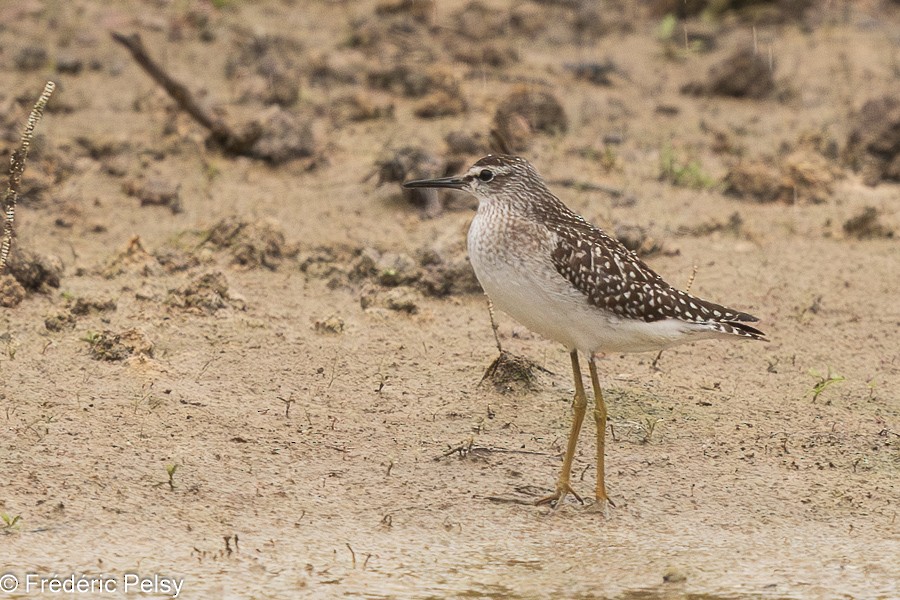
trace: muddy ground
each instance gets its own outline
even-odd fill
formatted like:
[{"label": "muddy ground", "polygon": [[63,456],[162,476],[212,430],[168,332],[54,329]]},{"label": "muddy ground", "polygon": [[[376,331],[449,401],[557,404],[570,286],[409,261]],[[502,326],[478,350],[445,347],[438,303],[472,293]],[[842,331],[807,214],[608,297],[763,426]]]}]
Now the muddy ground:
[{"label": "muddy ground", "polygon": [[[17,216],[16,275],[0,285],[0,571],[122,578],[126,572],[184,578],[183,598],[411,597],[424,598],[900,598],[900,307],[900,161],[897,157],[900,23],[896,1],[710,3],[647,3],[403,1],[25,2],[0,4],[0,111],[4,157],[13,150],[29,107],[48,78],[58,83],[30,159]],[[670,282],[759,316],[771,343],[705,342],[652,355],[607,355],[599,363],[609,405],[608,484],[615,506],[607,520],[573,501],[555,512],[526,504],[553,487],[568,429],[573,388],[566,351],[498,314],[503,348],[540,366],[479,381],[497,353],[486,309],[465,258],[464,237],[475,203],[449,194],[421,207],[402,195],[396,179],[459,170],[490,150],[492,128],[532,161],[564,201],[598,225],[623,236]],[[207,131],[186,116],[109,35],[139,32],[149,53],[234,129],[259,120],[266,135],[240,157],[207,144]],[[575,486],[588,497],[593,489],[593,431],[587,426],[575,462]]]}]

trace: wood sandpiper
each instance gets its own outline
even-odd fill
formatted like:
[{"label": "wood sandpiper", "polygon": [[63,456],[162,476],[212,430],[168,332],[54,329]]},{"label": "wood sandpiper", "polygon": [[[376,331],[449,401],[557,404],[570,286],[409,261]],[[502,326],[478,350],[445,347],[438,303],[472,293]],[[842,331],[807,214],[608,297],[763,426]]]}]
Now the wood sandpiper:
[{"label": "wood sandpiper", "polygon": [[596,506],[605,512],[609,502],[605,484],[605,438],[607,412],[600,388],[595,360],[598,353],[656,351],[681,343],[707,338],[742,338],[765,340],[764,333],[747,323],[759,321],[755,316],[700,299],[672,287],[630,250],[565,206],[549,189],[529,161],[512,155],[489,155],[479,160],[464,175],[403,183],[407,188],[448,188],[466,191],[478,198],[478,209],[467,234],[468,255],[478,280],[494,305],[536,333],[561,343],[569,350],[575,384],[574,415],[561,472],[553,494],[536,502],[559,507],[569,492],[581,501],[569,483],[576,445],[586,410],[587,401],[577,352],[587,355],[595,401],[593,415],[597,428],[597,453]]}]

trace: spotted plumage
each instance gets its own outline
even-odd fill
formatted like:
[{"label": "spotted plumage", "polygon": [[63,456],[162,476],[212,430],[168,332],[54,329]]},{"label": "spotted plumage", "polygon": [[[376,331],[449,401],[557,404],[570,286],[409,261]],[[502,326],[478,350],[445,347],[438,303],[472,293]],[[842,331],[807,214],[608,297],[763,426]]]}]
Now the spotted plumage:
[{"label": "spotted plumage", "polygon": [[651,322],[667,319],[677,319],[688,322],[707,324],[729,334],[758,338],[765,334],[745,323],[758,321],[757,317],[695,297],[668,284],[633,252],[558,202],[549,213],[545,210],[544,221],[549,229],[559,237],[551,256],[553,265],[561,275],[586,296],[589,303],[621,317]]},{"label": "spotted plumage", "polygon": [[752,315],[704,300],[669,285],[633,252],[565,206],[549,189],[530,163],[523,158],[506,155],[489,155],[476,162],[465,175],[423,183],[467,190],[479,199],[479,209],[469,231],[469,257],[481,284],[497,306],[538,333],[585,352],[655,350],[693,339],[725,336],[764,339],[764,333],[749,324],[758,320]]}]

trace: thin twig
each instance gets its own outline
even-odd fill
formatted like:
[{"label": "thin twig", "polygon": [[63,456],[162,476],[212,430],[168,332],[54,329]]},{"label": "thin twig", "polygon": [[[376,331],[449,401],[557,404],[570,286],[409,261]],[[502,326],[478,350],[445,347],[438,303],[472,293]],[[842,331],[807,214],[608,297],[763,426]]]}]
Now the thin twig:
[{"label": "thin twig", "polygon": [[154,81],[163,87],[170,97],[198,123],[209,130],[214,141],[228,152],[252,156],[252,147],[259,138],[262,132],[257,126],[242,134],[237,133],[223,121],[212,114],[200,105],[185,85],[173,78],[156,62],[150,57],[138,33],[127,35],[111,31],[112,38],[128,49],[134,59]]},{"label": "thin twig", "polygon": [[349,543],[345,543],[346,547],[347,547],[351,554],[352,561],[352,565],[355,570],[356,566],[356,554],[355,552]]},{"label": "thin twig", "polygon": [[41,118],[45,107],[55,88],[55,82],[48,81],[35,105],[32,109],[21,137],[20,146],[11,156],[7,191],[4,196],[2,204],[2,210],[4,217],[2,239],[0,243],[0,275],[5,271],[14,233],[14,221],[16,204],[20,188],[21,178],[25,170],[26,160],[33,136],[34,129]]},{"label": "thin twig", "polygon": [[497,503],[513,504],[526,505],[533,505],[535,500],[531,499],[523,499],[511,497],[497,496],[483,496],[486,500]]},{"label": "thin twig", "polygon": [[499,335],[499,327],[496,321],[492,301],[486,294],[489,315],[492,329],[496,344],[499,352],[502,354],[503,352],[502,346]]},{"label": "thin twig", "polygon": [[502,453],[517,454],[541,456],[549,456],[549,453],[545,452],[519,449],[510,449],[497,447],[483,446],[473,446],[468,449],[469,453]]},{"label": "thin twig", "polygon": [[462,443],[455,447],[450,448],[439,456],[433,459],[437,461],[441,459],[457,453],[460,457],[465,457],[474,454],[486,454],[497,453],[518,454],[540,456],[550,456],[550,454],[545,452],[520,449],[512,449],[488,446],[476,446],[471,440]]},{"label": "thin twig", "polygon": [[471,449],[474,444],[474,439],[470,436],[468,439],[455,447],[451,447],[440,456],[435,457],[434,460],[437,461],[453,454],[458,453],[461,458],[465,457]]},{"label": "thin twig", "polygon": [[685,291],[689,293],[691,288],[693,284],[699,268],[697,264],[694,263],[692,273],[687,284]]}]

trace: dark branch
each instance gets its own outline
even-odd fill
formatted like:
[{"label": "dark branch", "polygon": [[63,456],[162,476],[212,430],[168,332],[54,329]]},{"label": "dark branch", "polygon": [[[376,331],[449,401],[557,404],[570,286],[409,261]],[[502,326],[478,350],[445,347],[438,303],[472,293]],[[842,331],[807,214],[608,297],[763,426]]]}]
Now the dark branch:
[{"label": "dark branch", "polygon": [[138,33],[128,35],[112,32],[112,38],[127,48],[136,62],[174,99],[179,106],[201,125],[209,130],[213,141],[228,152],[242,155],[253,156],[252,147],[262,134],[259,127],[253,127],[243,134],[238,134],[223,121],[204,109],[195,99],[186,86],[172,77],[157,63],[148,54]]}]

